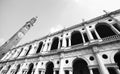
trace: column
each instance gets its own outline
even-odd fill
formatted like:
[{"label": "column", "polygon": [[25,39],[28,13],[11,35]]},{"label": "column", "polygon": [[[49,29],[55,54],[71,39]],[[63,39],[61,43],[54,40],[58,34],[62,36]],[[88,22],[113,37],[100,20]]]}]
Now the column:
[{"label": "column", "polygon": [[82,39],[85,46],[85,40],[82,32],[81,31]]},{"label": "column", "polygon": [[35,54],[35,53],[37,49],[35,49],[36,45],[32,45],[32,46],[29,52],[28,51],[28,56],[32,56],[31,55]]},{"label": "column", "polygon": [[35,70],[34,74],[43,74],[38,72],[40,71],[42,72],[43,71],[39,70],[39,62],[36,66],[35,64]]},{"label": "column", "polygon": [[64,68],[64,62],[63,58],[64,54],[62,52],[61,54],[60,63],[60,67],[59,74],[64,74],[63,66]]},{"label": "column", "polygon": [[14,50],[12,51],[11,52],[6,59],[7,60],[11,58],[9,57],[12,57],[14,53]]},{"label": "column", "polygon": [[36,73],[35,72],[35,69],[33,69],[31,73],[32,74]]},{"label": "column", "polygon": [[58,47],[58,49],[60,49],[60,45],[61,41],[60,43],[61,38],[59,38]]},{"label": "column", "polygon": [[28,70],[27,72],[26,70],[24,74],[27,74]]},{"label": "column", "polygon": [[10,74],[11,70],[15,68],[16,66],[14,65],[16,64],[12,65],[7,73],[8,74]]},{"label": "column", "polygon": [[28,47],[27,47],[23,48],[23,49],[18,58],[19,58],[25,55],[28,50]]},{"label": "column", "polygon": [[94,39],[91,33],[87,27],[85,23],[84,26],[84,27],[86,31],[88,37],[90,41],[93,41]]},{"label": "column", "polygon": [[19,70],[17,74],[22,74],[22,71],[23,69],[26,65],[26,63],[22,64],[24,65],[21,65]]},{"label": "column", "polygon": [[13,56],[15,53],[15,52],[14,50],[11,54],[11,55],[8,59],[10,60]]},{"label": "column", "polygon": [[44,50],[43,50],[45,45],[44,42],[41,48],[41,52],[44,52]]},{"label": "column", "polygon": [[49,42],[48,50],[46,51],[50,51],[52,43],[53,42]]},{"label": "column", "polygon": [[3,61],[7,58],[10,53],[10,50],[9,52],[5,54],[5,55],[1,60]]},{"label": "column", "polygon": [[43,52],[47,52],[47,42],[46,42],[43,49]]},{"label": "column", "polygon": [[71,46],[71,37],[70,36],[68,37],[69,41],[69,46]]},{"label": "column", "polygon": [[15,53],[16,54],[12,54],[14,55],[10,58],[12,59],[16,57],[19,53],[18,54],[18,49]]},{"label": "column", "polygon": [[99,40],[102,41],[102,40],[98,33],[97,32],[95,28],[94,30],[96,35]]},{"label": "column", "polygon": [[[109,74],[109,73],[102,60],[101,56],[99,55],[97,47],[93,47],[93,52],[96,58],[96,60],[98,63],[100,70],[101,74]],[[96,51],[98,52],[95,52]]]},{"label": "column", "polygon": [[[120,21],[112,16],[111,14],[110,17],[110,18],[114,20],[116,22],[118,22],[116,23],[120,25]],[[113,26],[115,30],[116,30],[119,35],[120,33],[114,26]]]},{"label": "column", "polygon": [[2,71],[6,68],[6,64],[0,71],[0,74],[2,74]]},{"label": "column", "polygon": [[22,49],[17,49],[16,53],[10,58],[13,59],[19,56],[19,55],[22,51]]},{"label": "column", "polygon": [[92,68],[89,69],[90,73],[91,74],[93,74]]},{"label": "column", "polygon": [[45,74],[45,71],[41,71],[41,74]]},{"label": "column", "polygon": [[53,74],[55,74],[56,71],[54,69]]},{"label": "column", "polygon": [[63,40],[62,43],[62,47],[66,47],[66,42],[67,44],[65,35],[64,33],[62,40]]},{"label": "column", "polygon": [[114,68],[117,74],[120,74],[120,71],[118,67]]},{"label": "column", "polygon": [[112,25],[110,25],[113,31],[114,29],[116,33],[120,34],[120,32]]},{"label": "column", "polygon": [[71,74],[73,74],[71,69],[69,72]]}]

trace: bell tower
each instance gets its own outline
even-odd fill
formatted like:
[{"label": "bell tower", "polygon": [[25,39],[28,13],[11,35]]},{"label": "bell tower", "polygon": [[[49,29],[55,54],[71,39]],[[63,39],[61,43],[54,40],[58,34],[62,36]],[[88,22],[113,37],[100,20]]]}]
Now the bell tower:
[{"label": "bell tower", "polygon": [[23,27],[18,30],[13,36],[0,47],[0,58],[2,58],[6,52],[7,52],[11,49],[15,47],[20,41],[23,37],[28,31],[29,30],[31,30],[29,29],[35,25],[32,25],[36,22],[37,18],[38,17],[33,17],[32,19],[27,22],[26,23]]}]

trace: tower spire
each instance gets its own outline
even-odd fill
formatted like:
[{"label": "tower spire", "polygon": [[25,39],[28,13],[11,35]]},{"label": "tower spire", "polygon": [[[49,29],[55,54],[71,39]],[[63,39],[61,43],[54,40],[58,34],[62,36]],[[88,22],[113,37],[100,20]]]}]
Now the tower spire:
[{"label": "tower spire", "polygon": [[31,27],[35,25],[32,25],[36,22],[37,18],[38,17],[33,17],[32,19],[27,22],[26,23],[26,24],[17,31],[13,36],[0,47],[0,58],[4,56],[4,54],[10,50],[11,49],[15,47],[20,41],[23,37],[28,31],[28,29],[29,31]]}]

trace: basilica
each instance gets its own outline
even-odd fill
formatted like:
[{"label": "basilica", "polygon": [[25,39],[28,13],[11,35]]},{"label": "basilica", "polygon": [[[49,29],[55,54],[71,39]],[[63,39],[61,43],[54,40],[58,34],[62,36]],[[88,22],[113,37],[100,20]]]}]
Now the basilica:
[{"label": "basilica", "polygon": [[13,48],[6,53],[5,54],[1,59],[0,62],[0,74],[120,74],[120,25],[120,9],[116,10],[94,18],[75,25],[61,30],[54,33],[49,34],[43,37],[24,44]]}]

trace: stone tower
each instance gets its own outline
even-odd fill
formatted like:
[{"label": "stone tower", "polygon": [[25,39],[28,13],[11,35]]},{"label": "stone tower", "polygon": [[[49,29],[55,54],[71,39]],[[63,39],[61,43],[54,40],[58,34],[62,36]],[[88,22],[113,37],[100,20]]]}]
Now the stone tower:
[{"label": "stone tower", "polygon": [[17,45],[23,37],[28,31],[29,29],[30,31],[30,29],[33,25],[35,22],[37,17],[33,17],[30,21],[26,22],[26,24],[15,33],[11,38],[0,47],[0,58],[4,56],[3,55]]}]

